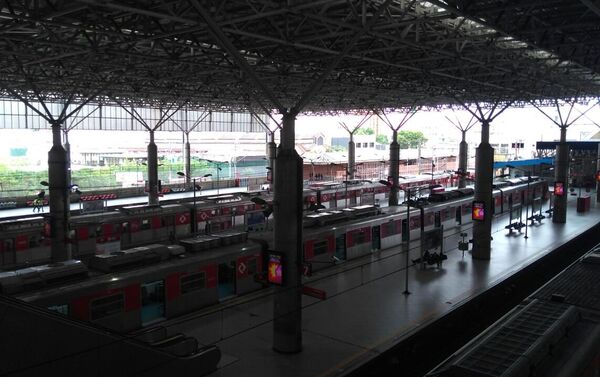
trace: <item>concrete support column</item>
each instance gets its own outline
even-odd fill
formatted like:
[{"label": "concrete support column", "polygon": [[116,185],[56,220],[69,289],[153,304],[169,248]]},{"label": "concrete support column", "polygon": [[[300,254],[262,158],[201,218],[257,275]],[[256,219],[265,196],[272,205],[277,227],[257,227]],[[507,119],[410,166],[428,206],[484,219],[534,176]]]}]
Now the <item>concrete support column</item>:
[{"label": "concrete support column", "polygon": [[190,187],[191,181],[191,148],[189,140],[189,133],[185,133],[184,157],[184,166],[185,178],[186,186]]},{"label": "concrete support column", "polygon": [[268,165],[271,176],[271,191],[275,191],[275,172],[276,168],[275,168],[277,153],[277,146],[275,142],[275,135],[272,131],[270,135],[270,140],[267,144],[267,153]]},{"label": "concrete support column", "polygon": [[148,205],[159,205],[158,188],[158,166],[157,147],[154,141],[154,132],[150,130],[150,141],[147,148],[147,157],[148,179]]},{"label": "concrete support column", "polygon": [[417,157],[418,173],[420,176],[421,172],[421,145],[418,146],[417,155],[418,153]]},{"label": "concrete support column", "polygon": [[70,151],[70,144],[68,138],[68,132],[64,132],[64,148],[66,153],[67,175],[67,179],[66,181],[68,185],[69,189],[73,183],[72,180],[71,164]]},{"label": "concrete support column", "polygon": [[302,348],[301,311],[302,225],[302,160],[295,150],[295,114],[285,114],[283,118],[283,126],[281,132],[281,142],[275,167],[275,173],[274,210],[275,221],[274,228],[274,247],[276,251],[283,254],[283,269],[284,283],[283,287],[278,287],[274,299],[273,350],[284,353],[293,353],[300,352]]},{"label": "concrete support column", "polygon": [[489,143],[489,121],[482,121],[482,127],[481,142],[479,146],[476,150],[475,183],[475,201],[480,201],[484,203],[484,221],[473,221],[473,248],[472,255],[474,259],[478,259],[489,260],[491,253],[492,204],[493,155],[494,157],[494,150]]},{"label": "concrete support column", "polygon": [[355,143],[353,139],[353,134],[351,133],[350,135],[350,139],[348,145],[348,154],[347,175],[347,179],[354,179],[355,167],[356,162],[355,159]]},{"label": "concrete support column", "polygon": [[459,159],[458,168],[459,172],[464,173],[459,175],[458,188],[466,188],[466,176],[463,174],[466,174],[468,166],[468,146],[466,140],[466,130],[462,130],[462,139],[459,145]]},{"label": "concrete support column", "polygon": [[52,262],[59,262],[71,259],[71,255],[70,244],[67,242],[69,238],[69,224],[70,204],[68,191],[67,154],[61,143],[61,123],[53,123],[52,126],[53,145],[48,154],[49,201],[50,221],[51,239],[51,258]]},{"label": "concrete support column", "polygon": [[556,148],[555,169],[555,181],[562,182],[564,183],[564,196],[554,196],[553,213],[552,221],[555,223],[566,223],[567,204],[567,200],[569,193],[568,189],[569,181],[568,183],[569,171],[569,158],[570,156],[568,144],[566,142],[566,136],[567,126],[561,126],[560,128],[561,132],[560,141]]},{"label": "concrete support column", "polygon": [[392,186],[390,187],[389,202],[388,200],[389,206],[398,206],[399,186],[399,158],[400,150],[399,145],[397,141],[397,131],[394,129],[392,137],[393,139],[390,145],[390,163],[389,174],[392,178]]}]

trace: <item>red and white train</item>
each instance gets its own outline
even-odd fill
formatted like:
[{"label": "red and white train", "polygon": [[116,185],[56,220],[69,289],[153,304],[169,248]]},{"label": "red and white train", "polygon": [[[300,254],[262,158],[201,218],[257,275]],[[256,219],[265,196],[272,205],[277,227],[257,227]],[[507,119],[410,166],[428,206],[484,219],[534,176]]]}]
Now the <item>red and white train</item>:
[{"label": "red and white train", "polygon": [[[366,180],[351,180],[346,183],[330,182],[321,182],[313,184],[309,188],[304,190],[303,201],[305,210],[309,210],[314,207],[317,203],[327,208],[336,208],[369,204],[376,204],[383,201],[387,196],[389,192],[388,186]],[[455,183],[450,174],[446,173],[430,175],[407,176],[399,179],[399,187],[401,191],[412,187],[420,187],[426,185],[436,185],[448,187]]]},{"label": "red and white train", "polygon": [[197,253],[185,252],[182,246],[153,244],[124,251],[92,257],[89,261],[89,267],[77,260],[0,273],[0,287],[3,293],[12,294],[19,298],[81,320],[89,321],[119,332],[128,332],[153,323],[162,319],[175,317],[217,303],[221,300],[262,288],[263,284],[255,278],[263,273],[262,245],[242,239],[238,235],[225,233],[216,238],[219,246]]},{"label": "red and white train", "polygon": [[[248,230],[264,228],[265,218],[262,206],[251,201],[247,195],[230,194],[212,198],[178,204],[165,204],[157,206],[128,206],[97,213],[74,215],[70,217],[70,242],[73,258],[85,261],[97,254],[103,254],[152,243],[168,242],[192,235],[196,219],[196,230],[215,232],[231,229],[241,229]],[[49,222],[45,217],[37,216],[16,220],[0,221],[0,269],[6,270],[50,262]]]},{"label": "red and white train", "polygon": [[[409,220],[405,206],[389,208],[382,214],[372,218],[373,207],[363,206],[345,210],[316,213],[305,218],[304,241],[304,262],[309,264],[313,262],[312,269],[317,270],[330,265],[332,260],[346,260],[366,255],[374,251],[399,245],[406,240],[409,233],[411,241],[420,238],[422,234],[435,228],[443,227],[444,230],[451,230],[472,222],[473,189],[458,189],[454,190],[431,194],[427,198],[428,202],[416,205],[417,208],[411,208]],[[548,198],[548,185],[546,181],[535,178],[528,185],[525,179],[516,178],[502,182],[497,182],[493,191],[493,215],[498,216],[520,210],[525,201],[539,203]]]},{"label": "red and white train", "polygon": [[[263,287],[265,242],[247,242],[248,233],[244,231],[227,230],[197,237],[165,240],[169,245],[157,244],[150,235],[162,232],[151,225],[139,242],[151,240],[151,244],[120,251],[97,253],[88,257],[85,264],[80,261],[72,261],[0,273],[0,289],[3,293],[14,294],[20,298],[83,320],[87,320],[121,331],[130,331],[158,320],[178,316]],[[315,212],[305,215],[303,233],[304,263],[312,264],[314,271],[329,266],[332,259],[347,260],[367,255],[376,250],[392,247],[402,243],[409,231],[411,239],[417,239],[429,230],[442,226],[446,229],[463,225],[471,221],[472,190],[467,189],[430,195],[430,202],[411,209],[410,221],[407,221],[406,206],[389,208],[384,212],[376,206],[365,205],[345,209]],[[534,199],[543,198],[547,196],[547,183],[539,180],[527,184],[515,181],[511,186],[500,187],[493,192],[495,215],[510,212],[527,197]],[[163,231],[159,237],[170,237]]]},{"label": "red and white train", "polygon": [[[229,229],[262,230],[267,225],[263,211],[265,206],[251,201],[250,198],[259,193],[245,193],[223,195],[211,198],[199,198],[195,206],[191,198],[175,203],[166,202],[159,206],[150,206],[142,205],[121,207],[98,213],[71,215],[70,226],[71,232],[69,240],[74,258],[85,260],[96,254],[106,253],[150,243],[158,243],[186,237],[194,232],[194,219],[196,223],[196,231],[220,231]],[[5,270],[45,263],[50,260],[49,222],[41,215],[18,220],[0,221],[0,270]],[[366,181],[354,181],[347,184],[325,183],[305,190],[303,199],[305,210],[310,210],[317,202],[326,208],[344,207],[369,204],[376,204],[384,201],[389,191],[387,186]],[[401,188],[431,183],[431,176],[417,176],[399,180]],[[448,183],[449,174],[434,175],[433,183]],[[261,192],[260,196],[267,204],[271,202],[272,196]]]}]

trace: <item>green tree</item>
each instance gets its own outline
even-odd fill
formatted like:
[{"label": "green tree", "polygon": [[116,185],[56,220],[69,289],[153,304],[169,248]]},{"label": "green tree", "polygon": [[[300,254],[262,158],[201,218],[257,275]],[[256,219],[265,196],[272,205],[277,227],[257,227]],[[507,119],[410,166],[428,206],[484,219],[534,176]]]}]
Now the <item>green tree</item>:
[{"label": "green tree", "polygon": [[346,147],[340,146],[325,146],[326,152],[339,152],[346,151],[347,149]]},{"label": "green tree", "polygon": [[372,135],[374,134],[374,130],[371,128],[358,128],[360,129],[356,130],[355,135]]},{"label": "green tree", "polygon": [[401,149],[416,148],[423,146],[427,140],[422,132],[418,131],[398,131],[398,142]]},{"label": "green tree", "polygon": [[380,144],[389,144],[389,140],[387,136],[388,135],[378,134],[376,137],[376,142]]}]

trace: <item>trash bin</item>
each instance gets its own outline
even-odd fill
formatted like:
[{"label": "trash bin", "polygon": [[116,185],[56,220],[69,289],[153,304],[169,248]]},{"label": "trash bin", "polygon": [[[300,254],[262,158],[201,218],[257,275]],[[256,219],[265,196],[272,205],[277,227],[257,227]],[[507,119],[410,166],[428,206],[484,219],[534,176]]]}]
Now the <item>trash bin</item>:
[{"label": "trash bin", "polygon": [[577,212],[584,212],[589,210],[590,208],[591,201],[590,196],[582,196],[577,198]]}]

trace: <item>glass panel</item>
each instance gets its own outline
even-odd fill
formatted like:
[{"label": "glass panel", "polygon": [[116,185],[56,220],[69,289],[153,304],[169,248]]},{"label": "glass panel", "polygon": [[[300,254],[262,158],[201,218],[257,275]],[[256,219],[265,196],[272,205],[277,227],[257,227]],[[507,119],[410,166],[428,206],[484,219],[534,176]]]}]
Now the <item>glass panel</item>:
[{"label": "glass panel", "polygon": [[68,304],[64,304],[60,305],[55,305],[48,307],[48,309],[59,313],[64,315],[68,315],[69,313],[69,308]]},{"label": "glass panel", "polygon": [[195,291],[205,288],[206,284],[206,276],[205,272],[199,272],[201,273],[196,273],[185,276],[181,278],[181,293],[184,294]]},{"label": "glass panel", "polygon": [[324,241],[319,241],[314,243],[314,255],[321,255],[327,253],[327,250],[328,244],[327,240],[322,240]]},{"label": "glass panel", "polygon": [[146,324],[155,320],[164,318],[165,303],[164,292],[164,281],[162,280],[152,282],[141,284],[142,318],[142,324]]},{"label": "glass panel", "polygon": [[90,319],[94,320],[109,316],[123,311],[124,307],[124,297],[122,293],[104,297],[93,300],[90,305]]},{"label": "glass panel", "polygon": [[219,264],[218,277],[218,290],[220,299],[226,298],[235,294],[235,261],[232,261],[228,263],[223,263]]}]

